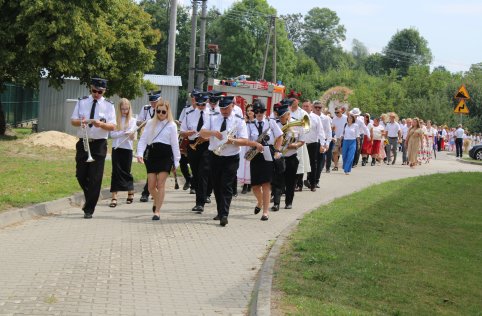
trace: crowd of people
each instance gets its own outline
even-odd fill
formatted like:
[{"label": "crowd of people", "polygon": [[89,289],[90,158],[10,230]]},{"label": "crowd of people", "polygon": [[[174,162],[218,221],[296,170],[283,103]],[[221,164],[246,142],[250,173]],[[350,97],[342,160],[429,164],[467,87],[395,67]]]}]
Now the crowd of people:
[{"label": "crowd of people", "polygon": [[[238,195],[238,186],[242,185],[241,194],[252,192],[256,199],[253,210],[254,214],[262,213],[260,219],[267,222],[271,212],[279,211],[283,194],[285,210],[293,208],[295,193],[306,187],[313,192],[318,188],[322,172],[338,172],[341,156],[344,175],[350,175],[355,167],[395,165],[400,151],[402,156],[401,164],[413,168],[431,161],[440,150],[454,150],[458,159],[468,148],[468,143],[480,143],[481,135],[469,135],[461,126],[449,129],[418,118],[400,118],[393,112],[373,116],[356,108],[349,110],[347,106],[335,107],[331,113],[320,101],[299,100],[300,94],[292,90],[284,99],[274,105],[269,116],[267,106],[261,100],[255,99],[242,110],[236,103],[234,96],[227,96],[215,91],[191,91],[191,103],[184,108],[178,120],[174,119],[169,102],[161,98],[160,91],[149,93],[149,104],[143,107],[135,120],[129,100],[121,99],[117,106],[103,97],[107,83],[103,78],[93,78],[91,85],[91,95],[78,100],[71,118],[72,125],[79,127],[76,149],[76,176],[85,196],[84,218],[92,218],[99,196],[107,148],[107,137],[112,137],[112,171],[110,207],[117,207],[117,191],[127,191],[127,205],[134,202],[134,189],[131,168],[133,157],[146,166],[147,181],[139,201],[147,203],[152,196],[152,220],[160,220],[165,194],[166,178],[179,167],[185,180],[183,189],[194,195],[192,211],[201,215],[213,192],[218,214],[213,218],[223,226],[227,225],[232,198]],[[140,130],[141,134],[136,149],[133,144]]]}]

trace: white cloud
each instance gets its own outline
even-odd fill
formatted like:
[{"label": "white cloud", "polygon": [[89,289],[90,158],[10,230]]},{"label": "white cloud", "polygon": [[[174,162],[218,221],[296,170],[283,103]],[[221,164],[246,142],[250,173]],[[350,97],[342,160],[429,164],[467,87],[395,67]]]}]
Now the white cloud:
[{"label": "white cloud", "polygon": [[356,16],[372,16],[378,14],[383,10],[383,6],[375,4],[369,4],[355,3],[357,4],[336,5],[330,6],[326,6],[328,7],[332,10],[336,11],[337,13],[341,13],[341,12]]}]

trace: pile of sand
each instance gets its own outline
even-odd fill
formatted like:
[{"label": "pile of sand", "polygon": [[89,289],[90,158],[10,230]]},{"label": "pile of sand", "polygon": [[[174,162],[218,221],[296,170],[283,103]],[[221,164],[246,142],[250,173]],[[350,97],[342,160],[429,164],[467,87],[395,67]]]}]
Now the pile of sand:
[{"label": "pile of sand", "polygon": [[21,141],[26,145],[35,146],[56,147],[68,149],[75,150],[75,146],[78,138],[65,133],[60,132],[56,131],[48,131],[44,132],[33,134]]}]

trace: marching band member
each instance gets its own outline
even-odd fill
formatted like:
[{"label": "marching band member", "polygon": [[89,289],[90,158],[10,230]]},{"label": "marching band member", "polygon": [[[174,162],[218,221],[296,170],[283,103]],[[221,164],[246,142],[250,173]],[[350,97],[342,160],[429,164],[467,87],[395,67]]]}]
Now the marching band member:
[{"label": "marching band member", "polygon": [[240,150],[239,146],[256,146],[261,152],[263,149],[262,145],[258,143],[248,141],[247,136],[246,124],[241,116],[233,114],[233,96],[220,97],[219,104],[221,114],[213,114],[213,120],[204,120],[204,125],[200,132],[200,136],[204,138],[209,138],[209,150],[214,152],[211,156],[211,171],[213,187],[215,195],[217,207],[217,216],[212,219],[219,220],[221,226],[226,226],[228,223],[229,210],[233,194],[233,188],[230,184],[235,180],[239,162],[239,154]]},{"label": "marching band member", "polygon": [[[91,83],[91,95],[81,98],[76,104],[71,119],[71,124],[77,127],[81,127],[78,132],[79,141],[76,144],[76,178],[84,193],[85,203],[82,208],[84,212],[84,218],[88,219],[92,218],[100,193],[102,180],[104,169],[105,158],[107,153],[107,140],[109,131],[113,131],[116,125],[115,109],[113,104],[108,100],[103,97],[106,87],[107,80],[99,78],[92,78]],[[87,162],[90,155],[94,160]]]},{"label": "marching band member", "polygon": [[181,125],[181,137],[188,137],[190,146],[189,144],[187,151],[189,163],[193,174],[192,182],[196,195],[196,203],[192,210],[193,211],[201,213],[204,211],[204,206],[206,202],[209,173],[209,159],[210,155],[208,149],[208,144],[207,139],[199,138],[199,132],[204,124],[204,120],[209,120],[209,113],[205,106],[209,97],[205,94],[198,94],[196,98],[196,109],[186,112],[186,116]]},{"label": "marching band member", "polygon": [[[266,108],[264,104],[259,100],[253,101],[253,110],[255,115],[255,119],[253,123],[249,124],[249,139],[252,141],[260,142],[265,151],[269,150],[269,156],[267,161],[265,154],[257,153],[252,159],[250,163],[251,179],[252,190],[257,200],[257,204],[254,210],[254,214],[258,214],[262,208],[263,212],[261,219],[263,221],[268,220],[269,214],[269,207],[271,192],[271,183],[273,175],[273,158],[277,159],[281,158],[281,154],[280,150],[283,133],[276,121],[265,116]],[[259,138],[263,133],[267,134],[260,140]],[[274,152],[274,158],[272,154]]]},{"label": "marching band member", "polygon": [[[296,182],[296,174],[299,162],[297,156],[297,150],[304,145],[304,135],[302,127],[293,127],[285,133],[284,147],[285,145],[285,152],[282,153],[285,161],[285,171],[276,173],[273,182],[273,191],[274,195],[273,200],[274,205],[272,206],[271,211],[278,211],[283,188],[285,188],[285,209],[291,209],[293,201]],[[296,120],[291,119],[291,114],[288,108],[293,101],[290,99],[283,99],[280,106],[275,108],[279,120],[278,124],[280,128],[285,125]]]},{"label": "marching band member", "polygon": [[306,145],[308,152],[311,171],[307,175],[308,178],[303,182],[312,192],[316,192],[316,177],[318,173],[318,167],[319,155],[325,151],[325,136],[324,131],[320,117],[312,111],[313,106],[311,101],[307,100],[302,103],[303,110],[307,111],[310,121],[310,129],[308,133],[306,133],[305,138]]},{"label": "marching band member", "polygon": [[110,192],[112,193],[110,207],[117,207],[117,191],[128,191],[128,196],[125,204],[129,204],[133,203],[134,191],[133,177],[131,173],[132,160],[133,156],[133,142],[136,136],[136,119],[132,117],[132,109],[130,101],[124,97],[119,101],[116,118],[116,129],[110,132],[110,136],[113,140],[112,145],[112,171]]},{"label": "marching band member", "polygon": [[[155,110],[157,101],[161,99],[161,90],[154,92],[148,92],[148,96],[149,104],[144,106],[141,110],[137,118],[137,126],[140,126],[143,122],[153,118],[155,115]],[[141,195],[140,202],[147,202],[149,197],[149,193],[147,181],[144,187]],[[143,153],[138,153],[141,154]]]},{"label": "marching band member", "polygon": [[139,163],[145,163],[147,172],[149,193],[154,197],[154,203],[152,209],[154,214],[152,220],[160,220],[160,210],[164,201],[165,191],[165,183],[171,169],[174,170],[179,166],[180,154],[178,140],[177,126],[174,122],[169,101],[165,100],[159,100],[155,108],[156,116],[147,122],[145,130],[138,143],[137,154],[137,159]]}]

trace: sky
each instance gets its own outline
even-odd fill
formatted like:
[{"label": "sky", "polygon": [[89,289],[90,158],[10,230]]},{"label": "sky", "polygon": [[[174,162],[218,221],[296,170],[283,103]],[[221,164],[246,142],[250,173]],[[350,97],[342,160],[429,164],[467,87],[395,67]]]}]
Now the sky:
[{"label": "sky", "polygon": [[[270,5],[276,9],[279,15],[285,14],[300,13],[304,15],[313,7],[325,7],[335,11],[340,19],[340,24],[344,25],[346,30],[346,41],[341,45],[347,50],[351,50],[351,44],[354,38],[360,41],[368,48],[370,53],[381,52],[396,32],[403,29],[413,27],[419,31],[420,35],[426,39],[433,56],[432,67],[443,66],[451,72],[467,71],[472,64],[482,62],[482,1],[478,0],[417,0],[402,0],[398,1],[390,0],[295,0],[267,0]],[[231,6],[236,0],[208,0],[208,5],[217,7],[222,12]],[[181,4],[189,5],[191,1],[179,0]]]}]

